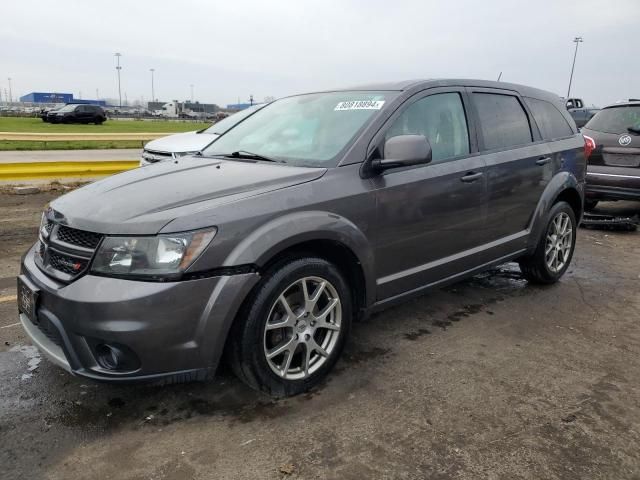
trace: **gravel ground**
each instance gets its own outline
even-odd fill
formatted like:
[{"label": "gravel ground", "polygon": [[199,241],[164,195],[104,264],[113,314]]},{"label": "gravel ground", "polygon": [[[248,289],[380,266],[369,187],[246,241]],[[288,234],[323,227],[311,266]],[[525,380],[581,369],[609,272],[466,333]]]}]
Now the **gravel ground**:
[{"label": "gravel ground", "polygon": [[[294,478],[317,479],[640,479],[640,287],[640,233],[580,230],[573,265],[559,284],[545,288],[529,286],[512,263],[374,316],[370,321],[356,324],[343,358],[325,384],[304,396],[276,401],[250,391],[223,370],[213,383],[164,387],[103,385],[72,377],[39,357],[16,323],[15,281],[20,255],[35,238],[41,207],[57,193],[26,196],[0,195],[0,447],[0,477],[4,479],[45,478],[70,480],[92,478],[152,479],[271,479]],[[638,203],[603,204],[603,210],[630,213],[639,211]]]}]

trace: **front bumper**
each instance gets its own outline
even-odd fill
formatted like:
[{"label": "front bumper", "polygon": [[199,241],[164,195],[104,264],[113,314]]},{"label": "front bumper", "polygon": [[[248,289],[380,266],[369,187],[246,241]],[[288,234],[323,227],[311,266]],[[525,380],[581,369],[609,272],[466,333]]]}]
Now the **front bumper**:
[{"label": "front bumper", "polygon": [[[86,275],[69,284],[59,283],[44,274],[34,263],[34,247],[23,258],[21,280],[39,291],[37,309],[37,324],[32,323],[24,314],[20,314],[20,321],[34,344],[55,364],[74,374],[92,379],[116,382],[127,382],[151,380],[203,379],[214,372],[222,353],[229,328],[243,300],[258,279],[258,274],[253,273],[214,277],[178,282],[143,282]],[[97,346],[106,345],[121,345],[136,358],[135,368],[123,369],[107,369],[98,360]]]},{"label": "front bumper", "polygon": [[640,169],[636,168],[597,166],[588,166],[586,188],[585,194],[587,198],[597,200],[640,200]]}]

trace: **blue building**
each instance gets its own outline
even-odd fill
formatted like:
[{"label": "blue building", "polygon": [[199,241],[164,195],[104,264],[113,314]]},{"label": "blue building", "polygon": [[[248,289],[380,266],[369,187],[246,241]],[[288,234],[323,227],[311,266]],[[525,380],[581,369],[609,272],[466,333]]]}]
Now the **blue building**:
[{"label": "blue building", "polygon": [[102,100],[74,99],[73,94],[71,93],[38,92],[32,92],[19,98],[21,102],[40,103],[67,103],[92,104],[106,106],[106,102]]},{"label": "blue building", "polygon": [[[237,103],[235,104],[229,104],[225,107],[229,110],[243,110],[253,105],[250,103]],[[253,103],[254,106],[257,103]]]}]

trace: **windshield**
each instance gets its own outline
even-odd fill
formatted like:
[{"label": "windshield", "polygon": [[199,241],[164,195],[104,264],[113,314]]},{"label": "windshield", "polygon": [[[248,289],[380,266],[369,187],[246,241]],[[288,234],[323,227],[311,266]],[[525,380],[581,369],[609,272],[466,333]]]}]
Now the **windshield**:
[{"label": "windshield", "polygon": [[203,151],[204,156],[221,155],[229,155],[235,152],[245,152],[298,166],[325,167],[334,166],[338,163],[335,158],[382,108],[386,102],[397,96],[397,92],[343,91],[302,95],[280,99],[266,106],[229,131]]},{"label": "windshield", "polygon": [[627,133],[629,128],[636,130],[640,130],[640,105],[630,105],[626,106],[613,107],[604,109],[597,113],[584,127],[588,129],[600,132],[618,134]]},{"label": "windshield", "polygon": [[63,107],[56,110],[56,111],[61,112],[67,112],[74,111],[77,106],[76,104],[68,104]]},{"label": "windshield", "polygon": [[233,114],[217,122],[210,127],[202,131],[202,133],[210,134],[214,134],[221,135],[230,129],[238,123],[246,118],[257,110],[262,108],[263,104],[258,106],[253,106]]}]

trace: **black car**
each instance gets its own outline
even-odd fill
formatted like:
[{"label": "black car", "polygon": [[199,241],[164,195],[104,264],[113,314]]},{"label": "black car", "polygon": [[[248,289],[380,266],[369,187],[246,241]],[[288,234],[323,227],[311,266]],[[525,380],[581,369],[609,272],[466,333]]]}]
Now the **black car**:
[{"label": "black car", "polygon": [[518,261],[524,276],[532,282],[552,284],[569,269],[582,212],[585,175],[585,142],[559,97],[534,88],[479,80],[433,80],[402,82],[292,96],[272,102],[227,131],[195,157],[186,156],[109,177],[53,200],[44,213],[37,238],[23,259],[18,291],[20,321],[33,342],[57,365],[82,377],[115,382],[204,380],[214,373],[224,352],[235,373],[249,385],[277,396],[300,393],[319,383],[337,361],[353,321],[437,287],[441,287],[510,260]]},{"label": "black car", "polygon": [[45,112],[42,117],[43,121],[51,123],[94,123],[98,125],[102,124],[106,119],[106,113],[100,106],[88,104],[68,104],[59,109]]},{"label": "black car", "polygon": [[588,164],[585,207],[593,210],[599,200],[640,200],[640,100],[631,100],[606,107],[596,114],[585,126],[582,131],[593,150],[588,159]]}]

